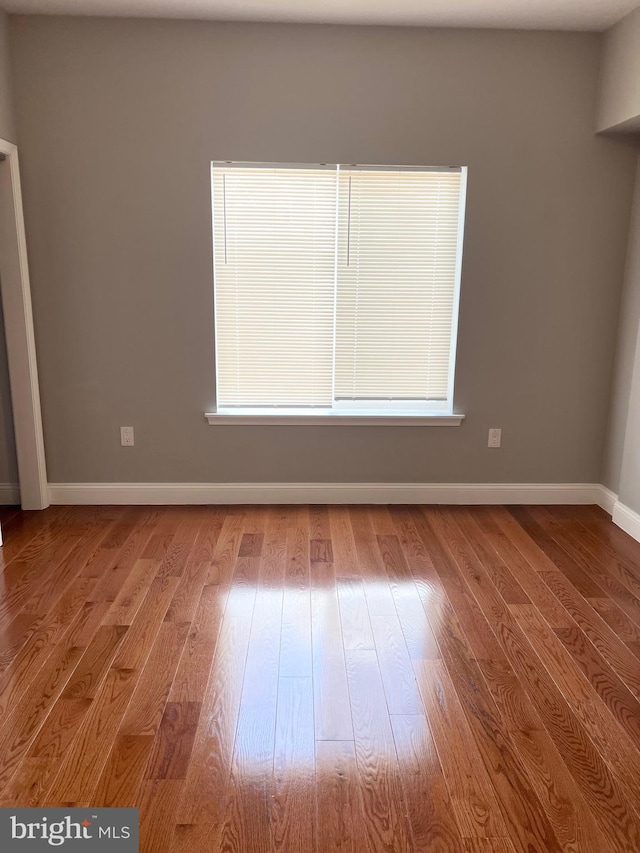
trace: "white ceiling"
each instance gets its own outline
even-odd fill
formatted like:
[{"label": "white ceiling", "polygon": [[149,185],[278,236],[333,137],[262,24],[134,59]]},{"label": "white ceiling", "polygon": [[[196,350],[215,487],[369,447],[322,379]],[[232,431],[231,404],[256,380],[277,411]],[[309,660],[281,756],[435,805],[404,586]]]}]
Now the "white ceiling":
[{"label": "white ceiling", "polygon": [[604,30],[638,6],[639,0],[0,0],[0,5],[9,12],[26,13],[231,20],[331,23],[515,28],[530,29]]}]

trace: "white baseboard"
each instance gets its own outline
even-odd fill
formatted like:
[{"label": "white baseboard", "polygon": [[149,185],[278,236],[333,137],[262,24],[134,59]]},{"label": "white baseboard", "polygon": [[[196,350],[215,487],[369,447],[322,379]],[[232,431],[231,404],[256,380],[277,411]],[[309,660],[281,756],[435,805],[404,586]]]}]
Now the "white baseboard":
[{"label": "white baseboard", "polygon": [[607,497],[602,486],[595,484],[426,484],[400,483],[341,484],[321,483],[192,483],[188,484],[166,483],[56,483],[48,485],[51,504],[135,504],[139,505],[214,504],[476,504],[597,504],[605,507]]},{"label": "white baseboard", "polygon": [[594,502],[611,515],[618,500],[618,495],[603,485],[598,486],[600,493],[600,499]]},{"label": "white baseboard", "polygon": [[0,505],[20,505],[20,492],[18,484],[8,483],[0,483]]},{"label": "white baseboard", "polygon": [[640,515],[619,501],[616,501],[613,511],[612,518],[613,522],[636,540],[640,542]]}]

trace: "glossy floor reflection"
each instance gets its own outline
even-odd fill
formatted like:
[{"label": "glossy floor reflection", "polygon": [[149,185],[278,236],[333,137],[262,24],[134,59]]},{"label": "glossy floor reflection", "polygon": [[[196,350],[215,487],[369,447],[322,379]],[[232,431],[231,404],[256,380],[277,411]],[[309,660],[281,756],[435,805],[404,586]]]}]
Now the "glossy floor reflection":
[{"label": "glossy floor reflection", "polygon": [[142,849],[145,853],[231,851],[435,851],[439,853],[581,853],[640,851],[640,548],[595,508],[375,507],[320,507],[53,508],[37,515],[0,510],[6,540],[0,599],[0,805],[140,806]]}]

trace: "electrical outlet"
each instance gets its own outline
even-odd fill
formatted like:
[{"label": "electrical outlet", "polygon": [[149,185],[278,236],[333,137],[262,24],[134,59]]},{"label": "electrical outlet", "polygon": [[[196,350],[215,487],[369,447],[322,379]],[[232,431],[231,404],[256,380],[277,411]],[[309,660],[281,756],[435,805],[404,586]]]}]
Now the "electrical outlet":
[{"label": "electrical outlet", "polygon": [[488,448],[500,448],[501,444],[501,428],[490,428],[488,435]]},{"label": "electrical outlet", "polygon": [[121,446],[134,446],[134,430],[132,426],[123,426],[120,428],[121,438]]}]

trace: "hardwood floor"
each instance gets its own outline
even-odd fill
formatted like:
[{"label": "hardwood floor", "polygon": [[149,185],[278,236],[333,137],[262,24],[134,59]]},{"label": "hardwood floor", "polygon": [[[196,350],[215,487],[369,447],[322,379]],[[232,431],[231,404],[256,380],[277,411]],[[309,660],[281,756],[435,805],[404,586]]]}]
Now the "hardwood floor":
[{"label": "hardwood floor", "polygon": [[595,507],[56,507],[39,514],[0,509],[5,540],[0,591],[0,806],[139,806],[143,853],[414,851],[418,853],[636,853],[640,850],[640,547]]}]

